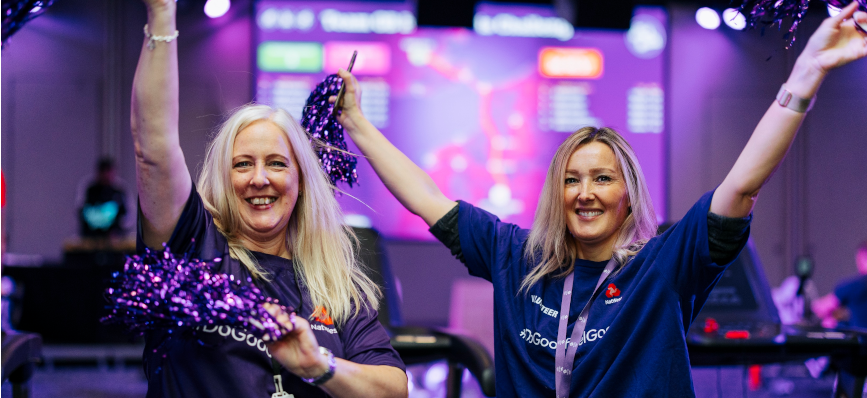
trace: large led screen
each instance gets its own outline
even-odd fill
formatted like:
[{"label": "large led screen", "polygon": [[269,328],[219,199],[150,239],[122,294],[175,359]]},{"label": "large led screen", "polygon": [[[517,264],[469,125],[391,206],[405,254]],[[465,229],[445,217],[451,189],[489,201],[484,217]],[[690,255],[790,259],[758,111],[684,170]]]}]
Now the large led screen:
[{"label": "large led screen", "polygon": [[[362,109],[367,118],[409,157],[429,173],[448,198],[465,200],[526,228],[531,226],[547,167],[557,146],[572,132],[586,125],[614,127],[628,139],[639,156],[659,218],[663,220],[665,208],[663,78],[663,53],[666,42],[666,14],[661,8],[637,8],[629,31],[576,30],[566,21],[556,17],[551,7],[481,4],[477,7],[473,29],[418,27],[410,3],[386,2],[264,1],[256,2],[256,101],[285,108],[299,120],[305,101],[314,86],[341,67],[346,67],[354,49],[359,54],[353,71],[362,85]],[[368,222],[389,238],[432,239],[423,220],[406,211],[390,194],[363,158],[358,161],[359,184],[340,197],[341,206],[357,222]]]}]

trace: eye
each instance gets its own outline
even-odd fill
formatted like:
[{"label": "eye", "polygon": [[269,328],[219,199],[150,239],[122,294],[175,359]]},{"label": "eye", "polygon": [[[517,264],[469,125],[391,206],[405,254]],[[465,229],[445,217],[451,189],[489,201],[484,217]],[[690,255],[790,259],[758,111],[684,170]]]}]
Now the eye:
[{"label": "eye", "polygon": [[570,185],[568,184],[573,184],[578,183],[578,179],[577,179],[573,177],[567,177],[565,180],[565,184]]},{"label": "eye", "polygon": [[250,167],[252,166],[252,162],[248,161],[239,161],[232,166],[235,168]]},{"label": "eye", "polygon": [[611,182],[612,180],[613,179],[609,176],[605,175],[601,175],[596,178],[596,180],[599,182]]},{"label": "eye", "polygon": [[287,167],[287,165],[285,162],[281,161],[273,161],[269,162],[269,165],[275,167]]}]

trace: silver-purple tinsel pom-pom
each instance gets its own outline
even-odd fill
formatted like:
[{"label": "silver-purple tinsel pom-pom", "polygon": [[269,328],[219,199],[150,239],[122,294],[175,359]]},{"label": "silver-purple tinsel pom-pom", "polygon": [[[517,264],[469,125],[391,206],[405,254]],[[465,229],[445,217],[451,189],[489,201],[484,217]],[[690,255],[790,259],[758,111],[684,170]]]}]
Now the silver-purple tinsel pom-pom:
[{"label": "silver-purple tinsel pom-pom", "polygon": [[[756,1],[745,1],[741,7],[741,13],[747,17],[748,22],[748,26],[753,27],[760,23],[764,25],[775,25],[782,26],[783,19],[788,18],[792,18],[792,24],[786,36],[788,41],[787,45],[790,46],[795,42],[795,32],[807,11],[809,4],[809,0],[758,0]],[[824,0],[828,5],[838,8],[842,8],[854,1],[858,2],[860,11],[867,11],[867,0]]]},{"label": "silver-purple tinsel pom-pom", "polygon": [[211,325],[225,325],[243,328],[250,334],[267,341],[278,340],[288,332],[262,306],[266,303],[280,304],[276,300],[265,296],[248,279],[245,285],[231,275],[213,272],[219,259],[209,262],[193,259],[188,256],[176,257],[168,250],[158,252],[148,250],[145,254],[128,257],[123,273],[114,273],[116,287],[107,289],[106,296],[110,303],[110,314],[101,320],[105,323],[121,324],[133,332],[142,333],[149,330],[166,330],[170,333],[177,328]]},{"label": "silver-purple tinsel pom-pom", "polygon": [[[337,121],[332,112],[334,105],[329,103],[329,97],[338,95],[343,80],[335,74],[330,75],[313,90],[307,100],[302,116],[301,125],[306,128],[314,141],[314,146],[320,161],[321,166],[334,185],[338,181],[342,181],[352,187],[353,183],[357,183],[356,157],[347,152],[347,145],[344,139],[344,129]],[[316,140],[320,144],[316,146]]]}]

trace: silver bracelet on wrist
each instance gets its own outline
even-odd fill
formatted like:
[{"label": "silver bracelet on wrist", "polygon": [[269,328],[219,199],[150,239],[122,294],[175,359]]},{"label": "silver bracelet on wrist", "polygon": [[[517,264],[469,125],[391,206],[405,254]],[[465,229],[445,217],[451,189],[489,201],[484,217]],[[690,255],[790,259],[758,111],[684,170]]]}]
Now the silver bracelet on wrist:
[{"label": "silver bracelet on wrist", "polygon": [[812,98],[802,98],[795,95],[786,89],[786,85],[783,84],[776,98],[777,103],[781,106],[800,113],[804,113],[812,109],[816,98],[815,94]]},{"label": "silver bracelet on wrist", "polygon": [[179,30],[175,30],[174,34],[169,36],[159,36],[150,34],[148,29],[148,25],[146,23],[144,26],[144,35],[148,40],[147,47],[150,51],[154,49],[157,41],[168,43],[178,38],[179,34]]},{"label": "silver bracelet on wrist", "polygon": [[332,352],[327,348],[320,346],[319,349],[320,354],[326,356],[328,361],[329,366],[327,371],[321,375],[317,377],[309,378],[300,378],[305,382],[311,385],[316,386],[323,384],[329,380],[334,376],[336,368],[336,360]]}]

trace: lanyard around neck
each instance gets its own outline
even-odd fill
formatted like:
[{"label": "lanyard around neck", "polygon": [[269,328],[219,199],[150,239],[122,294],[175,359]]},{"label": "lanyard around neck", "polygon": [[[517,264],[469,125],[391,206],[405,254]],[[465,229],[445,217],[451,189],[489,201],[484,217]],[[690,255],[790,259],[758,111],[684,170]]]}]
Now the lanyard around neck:
[{"label": "lanyard around neck", "polygon": [[599,289],[618,265],[613,257],[606,265],[589,300],[582,310],[575,324],[567,347],[566,337],[575,275],[574,271],[565,277],[563,295],[561,305],[559,325],[555,358],[555,386],[557,398],[568,398],[571,385],[571,375],[575,358],[587,323],[589,310],[596,297]]}]

